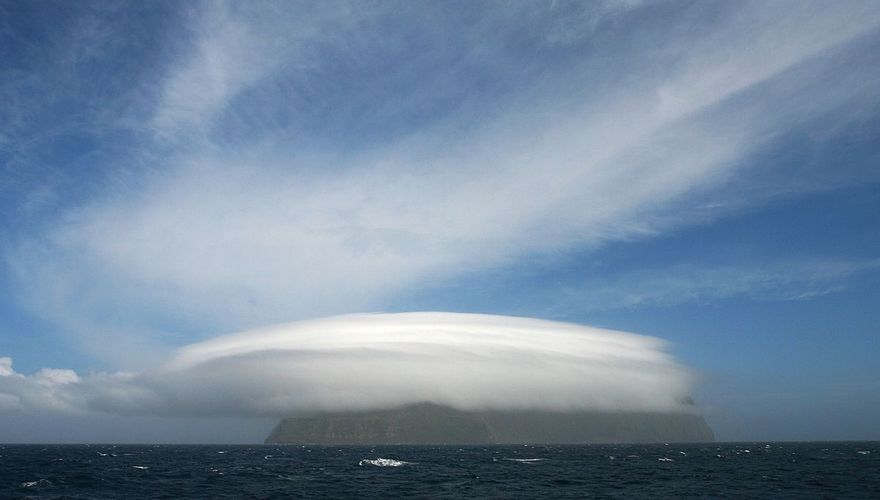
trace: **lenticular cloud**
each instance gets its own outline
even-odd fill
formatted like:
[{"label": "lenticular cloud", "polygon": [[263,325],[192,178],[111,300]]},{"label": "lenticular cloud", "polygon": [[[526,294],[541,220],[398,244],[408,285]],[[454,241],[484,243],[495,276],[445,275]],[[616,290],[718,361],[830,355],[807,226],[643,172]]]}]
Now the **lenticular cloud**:
[{"label": "lenticular cloud", "polygon": [[[62,392],[50,396],[83,409],[125,413],[239,415],[282,415],[300,412],[350,410],[390,407],[414,402],[429,401],[462,409],[508,409],[525,408],[566,410],[681,411],[694,377],[664,351],[664,342],[651,337],[551,321],[500,316],[445,313],[408,313],[394,314],[349,315],[287,324],[222,337],[181,348],[164,366],[141,374],[96,375],[42,387]],[[16,377],[19,382],[28,380],[12,371],[3,378]]]}]

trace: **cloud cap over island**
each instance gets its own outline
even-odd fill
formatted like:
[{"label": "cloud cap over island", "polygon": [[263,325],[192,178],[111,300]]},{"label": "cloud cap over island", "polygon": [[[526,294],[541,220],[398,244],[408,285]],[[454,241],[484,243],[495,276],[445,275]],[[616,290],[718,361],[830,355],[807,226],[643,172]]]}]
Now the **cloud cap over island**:
[{"label": "cloud cap over island", "polygon": [[13,411],[45,410],[142,415],[282,415],[299,412],[373,409],[429,401],[462,409],[526,409],[640,411],[693,411],[683,404],[696,377],[666,352],[660,339],[622,332],[530,318],[437,312],[412,313],[347,315],[285,324],[216,338],[184,347],[161,367],[140,373],[95,374],[82,377],[69,370],[44,370],[28,377],[15,372],[8,357],[0,367],[0,410]]}]

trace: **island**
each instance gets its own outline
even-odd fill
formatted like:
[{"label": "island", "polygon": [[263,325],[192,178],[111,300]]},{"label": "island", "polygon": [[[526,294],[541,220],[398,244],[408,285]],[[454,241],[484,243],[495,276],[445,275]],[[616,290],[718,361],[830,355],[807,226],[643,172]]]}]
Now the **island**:
[{"label": "island", "polygon": [[696,412],[684,411],[675,413],[587,411],[563,412],[539,410],[509,410],[465,411],[427,402],[395,408],[371,411],[303,414],[282,419],[266,439],[266,444],[369,445],[430,445],[537,444],[648,443],[665,442],[714,442],[714,434],[702,416]]}]

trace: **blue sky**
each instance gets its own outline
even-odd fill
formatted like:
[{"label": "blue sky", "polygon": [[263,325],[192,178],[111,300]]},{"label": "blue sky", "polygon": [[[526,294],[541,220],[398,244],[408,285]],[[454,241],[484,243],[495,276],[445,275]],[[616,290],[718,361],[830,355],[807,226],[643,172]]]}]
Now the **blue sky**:
[{"label": "blue sky", "polygon": [[91,373],[150,370],[183,345],[265,325],[345,313],[424,311],[476,312],[560,320],[658,337],[701,378],[695,395],[720,439],[880,439],[875,421],[880,420],[880,167],[880,9],[875,2],[608,2],[246,2],[176,2],[124,3],[0,2],[0,356],[10,356],[18,373],[31,374],[47,366]]}]

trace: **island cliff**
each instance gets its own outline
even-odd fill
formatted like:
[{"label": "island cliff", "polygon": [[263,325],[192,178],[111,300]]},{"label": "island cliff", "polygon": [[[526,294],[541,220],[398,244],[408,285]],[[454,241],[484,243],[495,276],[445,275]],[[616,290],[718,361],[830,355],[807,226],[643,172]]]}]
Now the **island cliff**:
[{"label": "island cliff", "polygon": [[573,444],[600,443],[705,442],[714,440],[714,435],[702,416],[693,413],[617,412],[584,411],[563,413],[559,412],[530,410],[510,411],[463,411],[430,403],[420,403],[395,409],[353,413],[325,413],[284,418],[264,441],[268,444],[325,444],[329,445],[352,444]]}]

